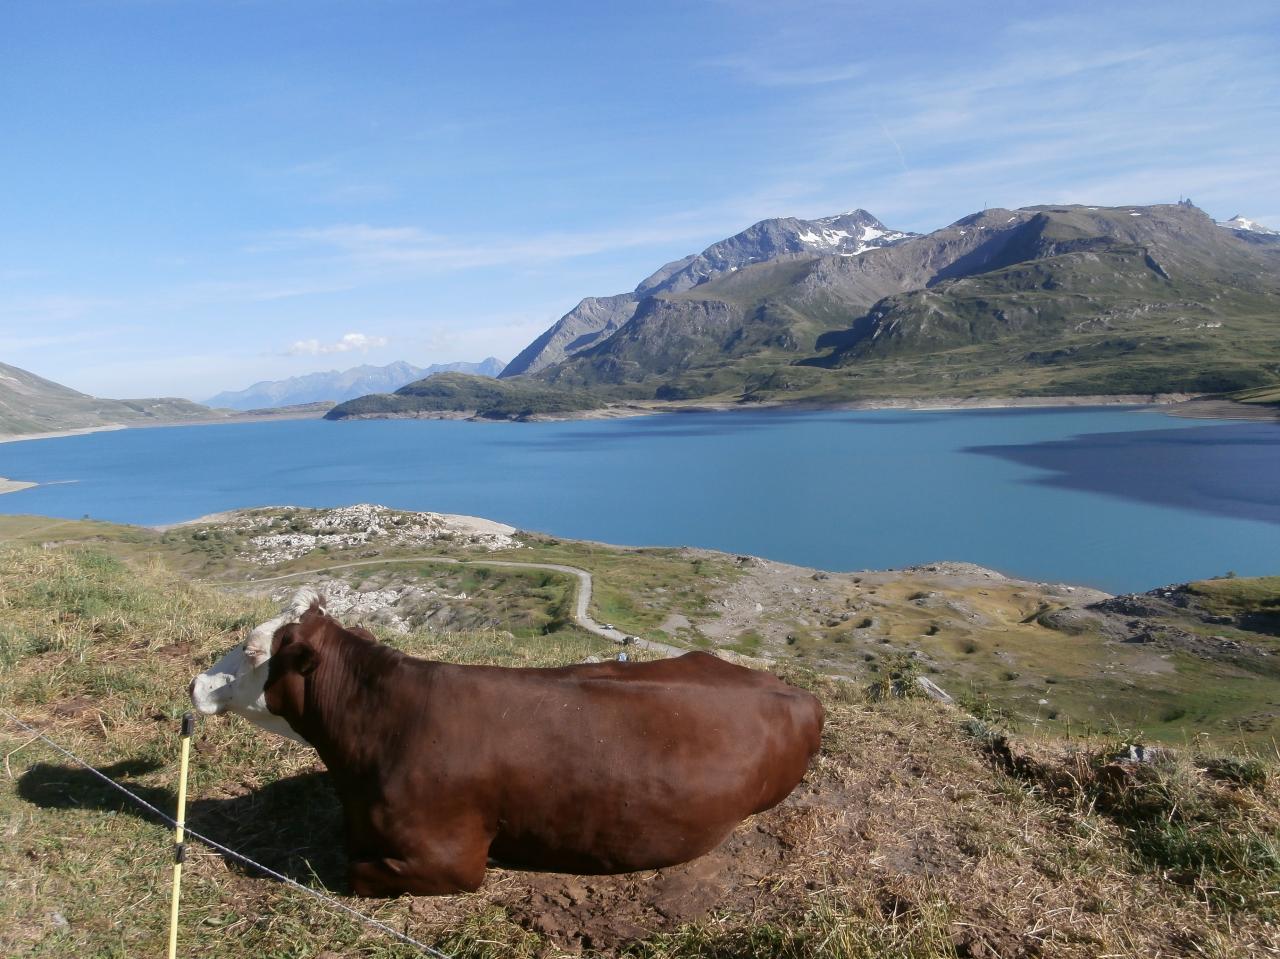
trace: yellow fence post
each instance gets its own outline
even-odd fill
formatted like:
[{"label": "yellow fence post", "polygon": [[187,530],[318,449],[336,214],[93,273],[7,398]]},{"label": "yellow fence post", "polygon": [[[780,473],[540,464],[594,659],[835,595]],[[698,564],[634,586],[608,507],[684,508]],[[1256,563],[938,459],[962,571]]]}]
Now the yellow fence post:
[{"label": "yellow fence post", "polygon": [[182,866],[186,857],[184,838],[184,830],[189,751],[194,724],[194,716],[190,713],[185,713],[182,719],[181,728],[181,753],[175,836],[172,894],[168,952],[168,959],[176,959],[180,890]]}]

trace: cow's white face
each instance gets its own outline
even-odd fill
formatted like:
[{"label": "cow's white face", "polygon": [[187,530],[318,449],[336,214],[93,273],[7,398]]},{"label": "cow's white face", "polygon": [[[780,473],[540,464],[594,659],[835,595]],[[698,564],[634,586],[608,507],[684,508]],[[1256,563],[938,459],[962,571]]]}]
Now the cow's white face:
[{"label": "cow's white face", "polygon": [[196,709],[207,715],[234,713],[269,731],[305,744],[284,719],[269,712],[265,704],[264,689],[268,675],[274,634],[280,627],[296,622],[315,603],[323,606],[324,598],[309,586],[298,591],[280,615],[256,627],[245,641],[231,650],[213,666],[196,677],[190,687],[191,700]]}]

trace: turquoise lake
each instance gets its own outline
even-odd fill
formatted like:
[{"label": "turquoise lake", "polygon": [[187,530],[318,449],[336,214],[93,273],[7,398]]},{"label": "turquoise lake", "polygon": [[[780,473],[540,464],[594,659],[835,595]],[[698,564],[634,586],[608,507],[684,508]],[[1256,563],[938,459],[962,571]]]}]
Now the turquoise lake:
[{"label": "turquoise lake", "polygon": [[689,413],[617,420],[526,424],[417,420],[331,422],[316,420],[126,430],[0,445],[0,476],[49,484],[0,497],[0,511],[156,525],[229,509],[265,505],[333,506],[360,502],[483,516],[556,535],[630,545],[694,545],[834,570],[886,568],[943,560],[969,561],[1031,579],[1096,585],[1111,591],[1131,591],[1234,571],[1241,575],[1280,574],[1280,425],[1188,420],[1128,407],[1051,410]]}]

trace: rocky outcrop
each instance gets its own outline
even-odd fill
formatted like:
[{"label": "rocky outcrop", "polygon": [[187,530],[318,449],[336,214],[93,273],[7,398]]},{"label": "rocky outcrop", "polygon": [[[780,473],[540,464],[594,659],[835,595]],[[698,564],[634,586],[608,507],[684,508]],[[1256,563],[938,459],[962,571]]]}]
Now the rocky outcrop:
[{"label": "rocky outcrop", "polygon": [[516,356],[500,373],[501,378],[534,373],[592,346],[613,333],[634,315],[640,298],[637,294],[628,293],[607,297],[587,297]]},{"label": "rocky outcrop", "polygon": [[295,560],[317,549],[349,548],[368,544],[383,548],[397,546],[420,546],[442,543],[488,551],[519,547],[513,527],[480,518],[437,513],[400,511],[377,505],[359,504],[330,510],[300,510],[289,507],[242,512],[225,517],[219,525],[242,536],[246,544],[241,557],[258,565],[272,565]]}]

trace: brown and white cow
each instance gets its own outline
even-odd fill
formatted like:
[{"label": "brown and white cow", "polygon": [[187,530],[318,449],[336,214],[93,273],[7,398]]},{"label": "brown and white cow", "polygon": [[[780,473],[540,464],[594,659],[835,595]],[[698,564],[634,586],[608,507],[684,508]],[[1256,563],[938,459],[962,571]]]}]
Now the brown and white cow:
[{"label": "brown and white cow", "polygon": [[[255,629],[243,660],[257,663],[236,681],[207,680],[226,660],[192,683],[192,699],[204,712],[221,712],[206,686],[255,722],[262,718],[242,705],[249,701],[316,748],[327,766],[344,808],[351,887],[358,895],[441,894],[478,889],[489,862],[511,868],[591,874],[618,873],[667,866],[693,859],[715,848],[742,819],[780,803],[800,781],[819,746],[824,711],[816,698],[771,676],[699,653],[648,663],[604,663],[542,669],[456,665],[417,659],[381,645],[369,633],[346,628],[325,613],[320,598],[304,591],[279,620]],[[266,660],[261,629],[273,629]]]}]

